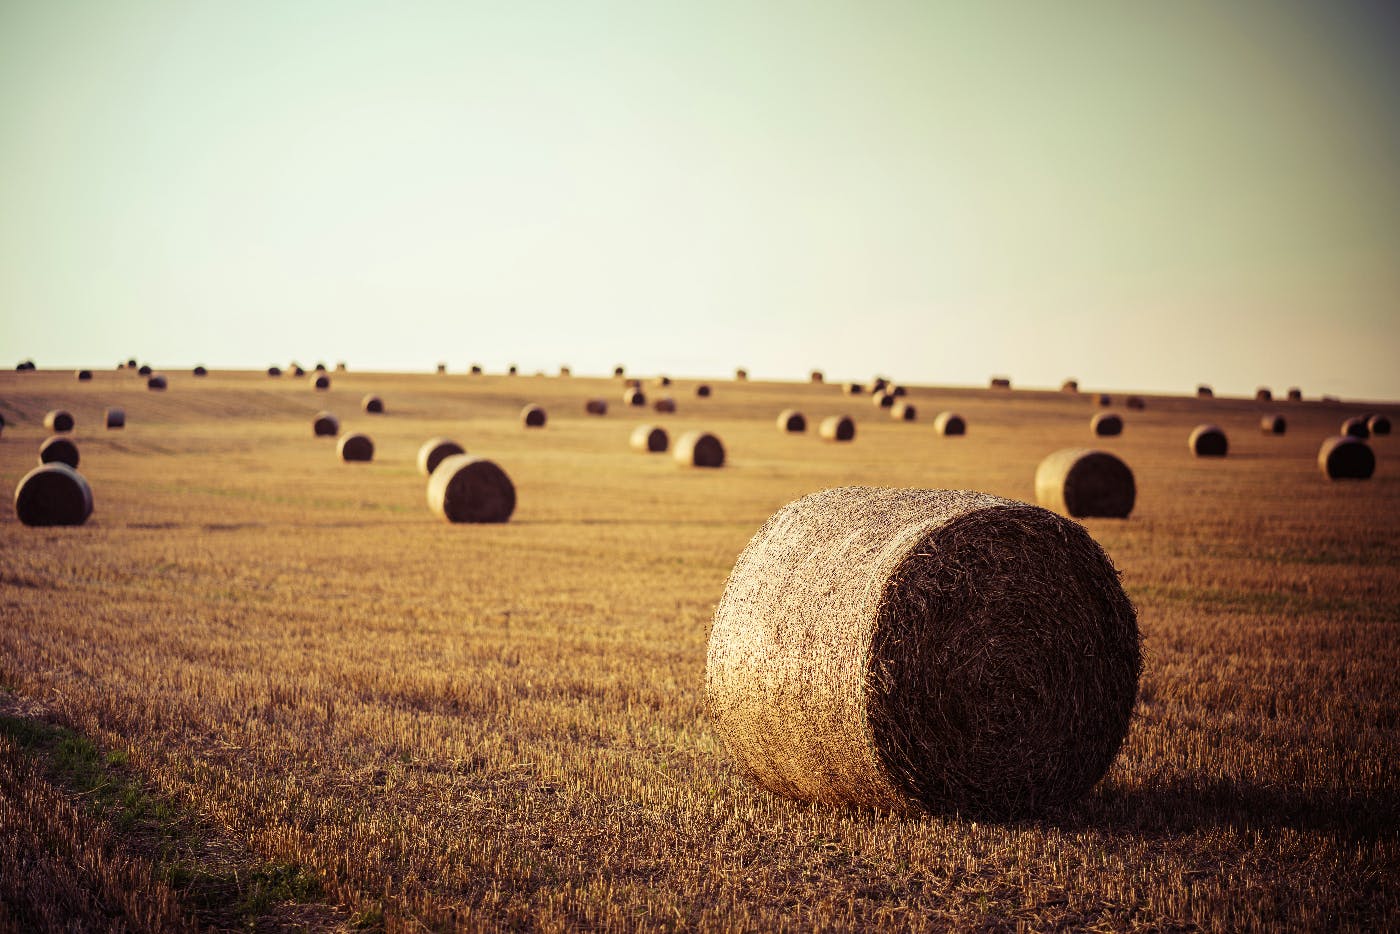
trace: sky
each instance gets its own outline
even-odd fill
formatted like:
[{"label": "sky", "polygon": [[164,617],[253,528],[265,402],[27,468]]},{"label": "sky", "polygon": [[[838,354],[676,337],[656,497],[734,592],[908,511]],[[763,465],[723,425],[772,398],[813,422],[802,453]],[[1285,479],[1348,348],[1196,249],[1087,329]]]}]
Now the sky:
[{"label": "sky", "polygon": [[745,365],[755,378],[867,378],[879,372],[910,383],[983,385],[995,373],[1019,384],[1190,393],[1199,381],[1242,395],[1260,386],[1371,399],[1400,399],[1400,16],[1387,2],[966,2],[472,2],[0,0],[0,365],[108,366],[132,356],[159,366],[243,366],[346,360],[353,369],[558,368],[719,376]]}]

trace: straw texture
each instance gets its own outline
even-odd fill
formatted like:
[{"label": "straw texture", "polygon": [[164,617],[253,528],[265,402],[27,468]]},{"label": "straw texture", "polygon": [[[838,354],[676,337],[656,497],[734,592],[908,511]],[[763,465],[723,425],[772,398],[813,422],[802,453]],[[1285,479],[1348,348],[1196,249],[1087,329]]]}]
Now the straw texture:
[{"label": "straw texture", "polygon": [[1099,517],[1108,518],[1127,518],[1135,505],[1135,481],[1131,470],[1122,460],[1108,452],[1085,449],[1065,449],[1053,453],[1042,460],[1035,474],[1036,499],[1041,506],[1075,518]]}]

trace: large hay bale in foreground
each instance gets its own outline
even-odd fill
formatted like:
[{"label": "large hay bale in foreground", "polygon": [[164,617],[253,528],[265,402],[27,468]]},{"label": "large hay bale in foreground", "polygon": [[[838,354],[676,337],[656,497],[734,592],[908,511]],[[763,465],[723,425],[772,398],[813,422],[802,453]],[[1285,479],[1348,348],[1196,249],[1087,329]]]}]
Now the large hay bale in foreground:
[{"label": "large hay bale in foreground", "polygon": [[709,398],[712,394],[712,388],[707,384],[700,384],[696,386],[695,395],[700,398]]},{"label": "large hay bale in foreground", "polygon": [[632,387],[625,390],[622,397],[625,404],[634,407],[645,407],[647,403],[647,399],[645,394],[640,388]]},{"label": "large hay bale in foreground", "polygon": [[508,476],[500,467],[490,460],[465,454],[449,456],[432,471],[427,488],[427,500],[431,510],[448,521],[455,523],[501,523],[510,519],[516,504],[516,491]]},{"label": "large hay bale in foreground", "polygon": [[674,399],[669,397],[659,399],[655,400],[653,407],[656,412],[661,413],[676,413],[676,403]]},{"label": "large hay bale in foreground", "polygon": [[331,381],[328,375],[321,373],[314,378],[313,386],[316,391],[324,391],[329,389],[331,385]]},{"label": "large hay bale in foreground", "polygon": [[663,453],[669,448],[669,438],[667,432],[659,426],[643,425],[632,430],[629,441],[631,447],[635,450],[646,453]]},{"label": "large hay bale in foreground", "polygon": [[531,404],[526,406],[521,410],[520,417],[523,426],[529,428],[537,428],[545,426],[547,418],[545,411],[541,406]]},{"label": "large hay bale in foreground", "polygon": [[1035,475],[1036,499],[1041,506],[1075,518],[1095,517],[1124,518],[1129,516],[1135,503],[1135,481],[1131,470],[1122,460],[1108,452],[1084,449],[1066,449],[1052,453],[1041,461]]},{"label": "large hay bale in foreground", "polygon": [[75,419],[67,410],[57,409],[46,413],[43,422],[45,429],[54,432],[71,432],[75,426]]},{"label": "large hay bale in foreground", "polygon": [[1286,419],[1280,414],[1275,413],[1262,416],[1260,424],[1261,430],[1264,434],[1275,435],[1282,435],[1286,433],[1287,427]]},{"label": "large hay bale in foreground", "polygon": [[793,409],[785,409],[777,416],[777,426],[780,431],[798,433],[806,431],[806,419],[802,413]]},{"label": "large hay bale in foreground", "polygon": [[1364,440],[1370,437],[1370,431],[1366,416],[1355,416],[1347,419],[1341,424],[1341,434]]},{"label": "large hay bale in foreground", "polygon": [[371,438],[363,433],[349,433],[339,438],[337,446],[337,453],[342,461],[351,462],[367,462],[372,461],[374,453],[374,446]]},{"label": "large hay bale in foreground", "polygon": [[63,463],[48,463],[35,468],[21,478],[15,492],[15,511],[20,522],[28,526],[75,526],[83,524],[91,515],[94,503],[91,489],[87,482],[76,470]]},{"label": "large hay bale in foreground", "polygon": [[717,732],[745,774],[769,790],[799,800],[996,818],[1032,815],[1079,798],[1107,771],[1128,731],[1142,661],[1135,612],[1108,557],[1079,524],[1038,507],[973,492],[843,488],[814,493],[784,507],[760,529],[737,560],[713,619],[706,668],[707,707]]},{"label": "large hay bale in foreground", "polygon": [[373,394],[368,394],[362,398],[362,407],[365,412],[371,414],[383,414],[385,410],[384,404],[382,398]]},{"label": "large hay bale in foreground", "polygon": [[1374,454],[1370,447],[1361,439],[1346,435],[1329,437],[1321,445],[1318,456],[1318,465],[1323,474],[1330,479],[1369,479],[1374,473],[1376,462]]},{"label": "large hay bale in foreground", "polygon": [[445,437],[436,437],[425,442],[420,447],[417,457],[417,467],[420,473],[426,476],[431,475],[437,466],[448,457],[465,454],[465,448],[455,441]]},{"label": "large hay bale in foreground", "polygon": [[331,413],[323,411],[318,413],[313,420],[313,435],[319,437],[334,437],[339,434],[339,422],[337,417]]},{"label": "large hay bale in foreground", "polygon": [[681,436],[674,445],[673,456],[678,463],[688,466],[707,468],[718,468],[723,466],[725,459],[725,451],[723,445],[715,435],[701,431],[693,431]]},{"label": "large hay bale in foreground", "polygon": [[39,451],[39,460],[41,464],[54,463],[61,463],[75,469],[79,466],[80,456],[76,443],[70,438],[66,436],[52,436],[42,442]]},{"label": "large hay bale in foreground", "polygon": [[1209,424],[1203,424],[1195,427],[1188,438],[1188,446],[1193,455],[1197,457],[1225,457],[1228,452],[1228,440],[1224,431],[1217,426]]},{"label": "large hay bale in foreground", "polygon": [[585,404],[585,412],[590,415],[603,416],[607,415],[608,405],[604,399],[588,399]]},{"label": "large hay bale in foreground", "polygon": [[75,377],[77,381],[91,381],[93,377],[92,371],[88,369],[81,369],[75,372]]},{"label": "large hay bale in foreground", "polygon": [[935,418],[934,429],[937,434],[948,436],[958,436],[965,435],[967,428],[965,420],[957,413],[949,411],[943,411]]},{"label": "large hay bale in foreground", "polygon": [[895,420],[904,421],[915,421],[917,418],[917,409],[913,404],[900,398],[891,408],[890,413]]},{"label": "large hay bale in foreground", "polygon": [[1121,435],[1124,425],[1122,418],[1118,414],[1110,412],[1100,412],[1091,417],[1091,431],[1095,436],[1104,437]]},{"label": "large hay bale in foreground", "polygon": [[123,409],[115,407],[110,407],[105,410],[104,415],[105,427],[108,429],[121,429],[125,427],[125,414]]},{"label": "large hay bale in foreground", "polygon": [[818,434],[822,439],[837,442],[848,442],[854,440],[856,429],[855,422],[850,417],[842,415],[833,415],[826,418],[820,423]]},{"label": "large hay bale in foreground", "polygon": [[1389,417],[1383,414],[1374,414],[1369,417],[1367,421],[1367,426],[1369,431],[1372,435],[1381,436],[1389,435],[1391,432],[1391,423]]}]

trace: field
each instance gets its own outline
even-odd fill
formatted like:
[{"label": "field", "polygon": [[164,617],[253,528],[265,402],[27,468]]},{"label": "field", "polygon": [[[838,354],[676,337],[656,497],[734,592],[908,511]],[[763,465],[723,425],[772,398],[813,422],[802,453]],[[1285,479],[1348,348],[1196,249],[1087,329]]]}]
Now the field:
[{"label": "field", "polygon": [[[693,380],[676,380],[674,416],[623,408],[617,379],[335,373],[330,391],[257,373],[172,374],[164,394],[130,374],[100,370],[89,384],[55,372],[0,374],[0,471],[8,494],[36,460],[45,410],[70,409],[97,510],[79,529],[26,529],[6,507],[0,528],[0,929],[232,928],[865,930],[876,929],[1396,929],[1400,912],[1400,438],[1373,439],[1379,467],[1370,482],[1328,483],[1316,469],[1317,446],[1347,415],[1396,407],[1150,397],[1119,438],[1091,439],[1092,394],[911,388],[920,419],[904,424],[833,385],[716,381],[711,399],[695,399]],[[1080,803],[1035,821],[991,824],[953,815],[915,819],[784,801],[743,782],[707,724],[703,687],[708,622],[735,557],[769,514],[799,495],[840,484],[975,489],[1030,501],[1039,458],[1067,445],[1106,447],[1133,466],[1140,496],[1132,518],[1084,523],[1113,559],[1139,612],[1146,664],[1132,730],[1110,774]],[[430,514],[414,459],[421,441],[442,434],[499,463],[515,481],[520,505],[507,525],[450,525]],[[642,421],[715,431],[729,451],[723,470],[690,470],[628,448],[630,430]],[[322,407],[375,439],[374,462],[344,465],[310,423]],[[1193,459],[1185,438],[1203,420],[1226,429],[1232,450],[1224,461]],[[819,442],[815,420],[845,411],[859,422],[854,444]],[[966,416],[968,436],[943,439],[930,426],[942,408]],[[789,405],[808,414],[806,435],[781,435],[773,418]],[[527,401],[547,408],[548,426],[526,431],[516,416]],[[1260,433],[1262,411],[1287,414],[1286,436]],[[125,430],[100,428],[106,405],[126,408]],[[362,394],[382,395],[387,414],[360,413]],[[585,416],[583,401],[607,398],[607,417]]]}]

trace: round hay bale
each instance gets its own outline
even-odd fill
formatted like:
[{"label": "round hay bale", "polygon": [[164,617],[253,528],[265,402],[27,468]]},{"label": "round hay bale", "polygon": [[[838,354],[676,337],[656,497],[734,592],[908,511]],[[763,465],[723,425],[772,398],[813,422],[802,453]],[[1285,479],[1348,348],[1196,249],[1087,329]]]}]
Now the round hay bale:
[{"label": "round hay bale", "polygon": [[293,365],[290,369],[291,374],[297,378],[305,377],[306,373],[305,369],[298,365]]},{"label": "round hay bale", "polygon": [[478,376],[483,375],[484,371],[482,366],[478,364],[473,364],[470,370],[471,375]]},{"label": "round hay bale", "polygon": [[105,427],[108,429],[122,429],[125,425],[125,414],[123,409],[114,407],[106,408],[104,413]]},{"label": "round hay bale", "polygon": [[711,396],[712,390],[708,384],[698,384],[695,393],[698,398],[707,398]]},{"label": "round hay bale", "polygon": [[16,365],[16,372],[23,372],[34,371],[36,367],[35,363],[31,360],[25,360]]},{"label": "round hay bale", "polygon": [[1269,402],[1273,401],[1272,393],[1270,389],[1265,387],[1259,387],[1256,391],[1255,397],[1256,401]]},{"label": "round hay bale", "polygon": [[809,378],[811,383],[816,384],[820,384],[824,383],[824,373],[820,370],[812,370]]},{"label": "round hay bale", "polygon": [[626,405],[637,407],[645,407],[647,403],[646,395],[641,389],[634,387],[630,387],[623,392],[623,400]]},{"label": "round hay bale", "polygon": [[1112,397],[1108,394],[1099,394],[1097,398],[1098,404],[1102,407],[1107,407],[1112,405]]},{"label": "round hay bale", "polygon": [[915,421],[917,418],[917,411],[915,405],[902,399],[896,402],[891,408],[890,413],[895,420],[904,421]]},{"label": "round hay bale", "polygon": [[1208,385],[1202,384],[1197,386],[1196,394],[1198,398],[1213,398],[1213,389]]},{"label": "round hay bale", "polygon": [[864,393],[864,387],[862,384],[854,382],[848,382],[843,385],[843,391],[848,395],[859,395]]},{"label": "round hay bale", "polygon": [[1334,404],[1340,403],[1340,398],[1334,395],[1324,394],[1320,398],[1321,403]]},{"label": "round hay bale", "polygon": [[518,375],[518,365],[512,364],[508,367],[507,374],[510,376],[514,376]]},{"label": "round hay bale", "polygon": [[439,375],[446,375],[447,371],[447,363],[438,363],[436,366],[436,373]]},{"label": "round hay bale", "polygon": [[81,369],[75,372],[75,377],[77,381],[91,381],[93,377],[92,371],[88,369]]},{"label": "round hay bale", "polygon": [[460,453],[444,459],[431,474],[427,487],[427,498],[430,509],[450,523],[502,523],[510,519],[516,504],[516,491],[507,474],[493,461]]},{"label": "round hay bale", "polygon": [[1135,613],[1110,559],[1079,524],[1041,508],[975,492],[856,488],[829,489],[792,502],[767,521],[738,558],[714,617],[707,653],[706,699],[717,732],[746,775],[774,793],[802,800],[885,809],[1002,818],[1034,815],[1082,796],[1108,770],[1127,732],[1137,693],[1142,659]]},{"label": "round hay bale", "polygon": [[671,384],[671,379],[667,376],[661,375],[654,378],[653,382],[658,386],[663,387],[669,387]]},{"label": "round hay bale", "polygon": [[1341,426],[1341,434],[1365,440],[1370,437],[1370,431],[1366,416],[1356,416],[1346,419]]},{"label": "round hay bale", "polygon": [[339,434],[339,422],[337,417],[329,412],[323,411],[316,414],[313,420],[313,436],[322,437],[334,437]]},{"label": "round hay bale", "polygon": [[314,367],[314,371],[322,373],[327,372],[327,365],[323,361],[318,361]]},{"label": "round hay bale", "polygon": [[934,420],[934,429],[937,434],[948,436],[958,436],[965,435],[967,428],[965,420],[955,412],[947,411],[940,413]]},{"label": "round hay bale", "polygon": [[368,462],[373,460],[374,446],[370,437],[362,433],[349,433],[340,437],[337,446],[337,453],[341,460],[347,462]]},{"label": "round hay bale", "polygon": [[546,423],[546,413],[544,409],[537,405],[530,404],[525,406],[521,411],[520,418],[523,426],[529,428],[535,428],[544,427]]},{"label": "round hay bale", "polygon": [[742,367],[735,370],[735,381],[746,381],[748,378],[748,371]]},{"label": "round hay bale", "polygon": [[623,382],[624,389],[629,388],[634,388],[639,390],[643,390],[642,381],[638,378],[626,378]]},{"label": "round hay bale", "polygon": [[140,366],[138,370],[138,375],[145,377],[151,376],[153,372],[152,368],[148,364]]},{"label": "round hay bale", "polygon": [[806,420],[803,414],[792,408],[781,411],[777,418],[777,426],[780,431],[798,433],[806,431]]},{"label": "round hay bale", "polygon": [[625,367],[621,365],[617,365],[614,369],[613,374],[615,378],[621,378],[625,376]]},{"label": "round hay bale", "polygon": [[80,455],[76,443],[70,438],[66,436],[53,436],[46,439],[41,445],[39,451],[39,459],[41,464],[54,463],[61,463],[75,469],[79,466]]},{"label": "round hay bale", "polygon": [[895,401],[895,397],[886,390],[881,390],[872,394],[871,398],[873,405],[879,408],[891,408]]},{"label": "round hay bale", "polygon": [[277,366],[269,366],[266,372],[268,377],[279,377],[283,374],[281,368]]},{"label": "round hay bale", "polygon": [[138,366],[136,358],[130,358],[126,363],[127,368],[134,369]]},{"label": "round hay bale", "polygon": [[571,377],[571,368],[567,365],[559,367],[559,376],[563,378]]},{"label": "round hay bale", "polygon": [[855,422],[850,417],[842,415],[833,415],[823,419],[819,426],[819,435],[822,439],[835,442],[848,442],[854,439],[856,431]]},{"label": "round hay bale", "polygon": [[1042,506],[1075,518],[1093,517],[1124,518],[1129,516],[1135,503],[1135,481],[1131,470],[1122,460],[1108,452],[1084,449],[1064,449],[1051,454],[1041,461],[1035,475],[1036,501]]},{"label": "round hay bale", "polygon": [[725,450],[719,439],[712,434],[701,431],[693,431],[681,436],[675,444],[673,454],[676,461],[682,465],[703,468],[718,468],[723,466],[725,459]]},{"label": "round hay bale", "polygon": [[1063,393],[1074,394],[1079,392],[1079,384],[1077,380],[1073,379],[1067,379],[1062,383],[1061,390]]},{"label": "round hay bale", "polygon": [[1289,402],[1298,402],[1303,400],[1303,394],[1301,389],[1297,387],[1292,387],[1288,390],[1287,397]]},{"label": "round hay bale", "polygon": [[328,375],[321,373],[315,377],[313,384],[314,389],[318,391],[324,391],[329,389],[331,385],[331,381]]},{"label": "round hay bale", "polygon": [[1374,453],[1366,443],[1360,439],[1349,435],[1341,435],[1328,438],[1321,445],[1318,456],[1318,465],[1323,474],[1330,479],[1368,479],[1372,477],[1376,464]]},{"label": "round hay bale", "polygon": [[1145,399],[1140,396],[1129,396],[1126,400],[1126,407],[1133,410],[1144,410],[1146,407]]},{"label": "round hay bale", "polygon": [[449,457],[466,454],[465,448],[455,441],[445,437],[437,437],[427,441],[420,447],[417,457],[417,467],[420,473],[426,476],[431,475],[439,464]]},{"label": "round hay bale", "polygon": [[383,401],[379,396],[372,394],[368,394],[362,398],[362,408],[366,413],[375,414],[383,414],[385,410]]},{"label": "round hay bale", "polygon": [[1369,432],[1373,435],[1380,436],[1389,435],[1391,432],[1391,423],[1389,417],[1383,414],[1373,414],[1367,421],[1367,425]]},{"label": "round hay bale", "polygon": [[1006,390],[1011,390],[1011,379],[1004,377],[993,377],[990,382],[991,389]]},{"label": "round hay bale", "polygon": [[895,385],[888,388],[887,391],[890,395],[897,399],[907,396],[907,388],[901,385]]},{"label": "round hay bale", "polygon": [[605,416],[609,407],[604,399],[588,399],[585,404],[585,410],[586,414],[598,416]]},{"label": "round hay bale", "polygon": [[886,390],[889,385],[888,379],[881,377],[876,377],[871,384],[870,393],[877,394]]},{"label": "round hay bale", "polygon": [[1260,425],[1262,433],[1272,435],[1282,435],[1286,433],[1287,427],[1286,419],[1279,413],[1264,415],[1261,419]]},{"label": "round hay bale", "polygon": [[87,482],[76,470],[63,463],[48,463],[32,469],[20,480],[15,492],[15,512],[20,521],[26,526],[75,526],[83,524],[92,514],[94,502],[91,489]]},{"label": "round hay bale", "polygon": [[1195,457],[1225,457],[1228,452],[1228,440],[1226,434],[1219,427],[1209,424],[1203,424],[1195,427],[1188,438],[1188,447]]},{"label": "round hay bale", "polygon": [[74,417],[66,410],[58,409],[49,411],[44,417],[43,424],[46,429],[52,432],[71,432],[75,426]]},{"label": "round hay bale", "polygon": [[148,390],[155,391],[163,391],[167,389],[167,381],[165,376],[161,375],[155,375],[148,378],[147,383]]},{"label": "round hay bale", "polygon": [[198,365],[193,368],[192,373],[194,377],[206,377],[208,372],[206,367],[202,365]]},{"label": "round hay bale", "polygon": [[659,426],[643,425],[635,428],[631,434],[629,444],[635,450],[646,453],[658,453],[665,452],[669,446],[669,438],[667,432]]},{"label": "round hay bale", "polygon": [[1091,430],[1094,435],[1102,437],[1121,435],[1124,424],[1122,418],[1115,413],[1103,412],[1094,415],[1091,419]]},{"label": "round hay bale", "polygon": [[668,397],[655,400],[653,407],[656,412],[661,413],[672,413],[676,412],[676,404],[673,398]]},{"label": "round hay bale", "polygon": [[340,372],[342,373],[348,371],[348,367],[346,361],[337,361],[335,368],[336,372]]}]

